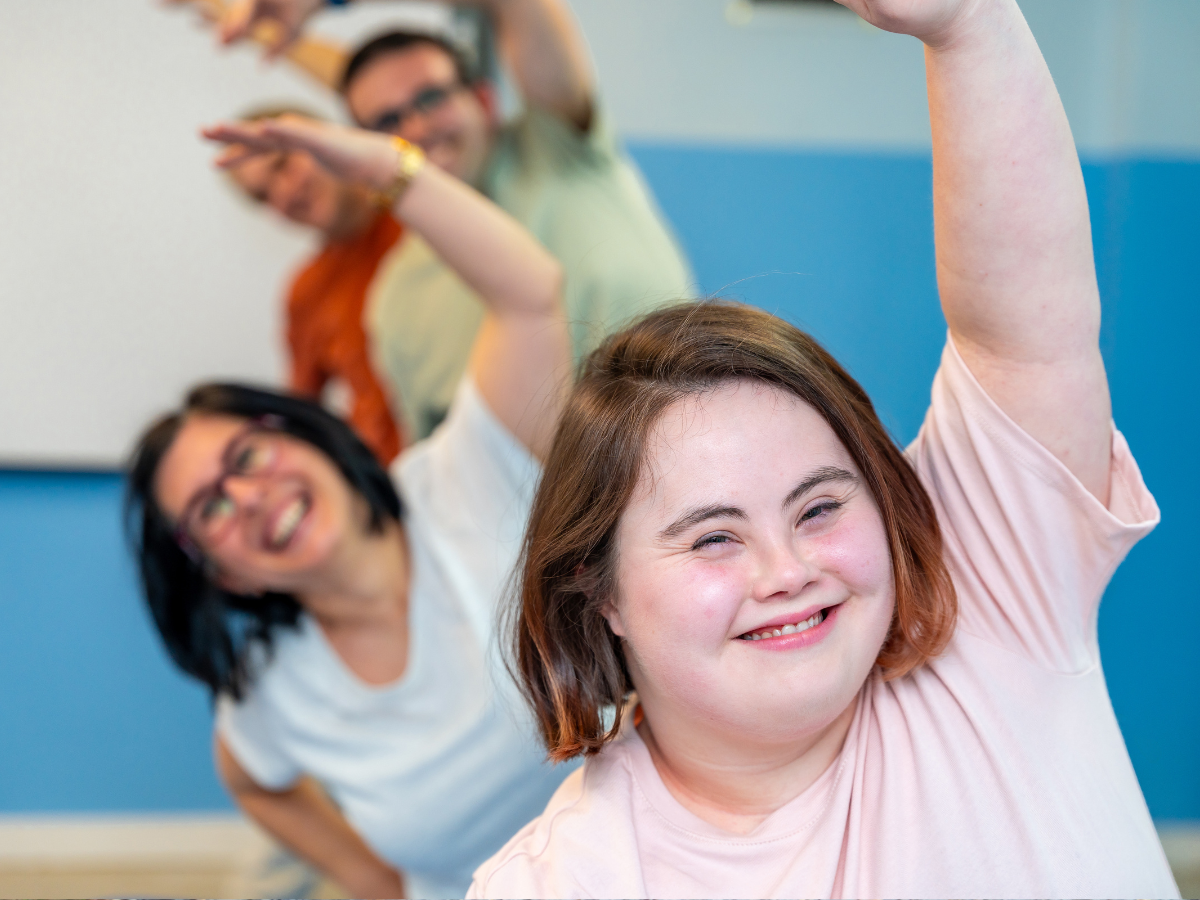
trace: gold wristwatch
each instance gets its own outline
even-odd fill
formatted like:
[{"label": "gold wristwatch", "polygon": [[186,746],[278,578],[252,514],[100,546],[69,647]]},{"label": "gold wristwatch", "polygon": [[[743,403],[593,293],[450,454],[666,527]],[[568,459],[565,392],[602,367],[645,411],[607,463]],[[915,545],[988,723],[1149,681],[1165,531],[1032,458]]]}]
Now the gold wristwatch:
[{"label": "gold wristwatch", "polygon": [[377,201],[380,207],[391,210],[408,187],[414,177],[425,164],[425,155],[420,147],[399,137],[393,136],[390,140],[397,152],[397,160],[392,179],[388,187],[377,194]]}]

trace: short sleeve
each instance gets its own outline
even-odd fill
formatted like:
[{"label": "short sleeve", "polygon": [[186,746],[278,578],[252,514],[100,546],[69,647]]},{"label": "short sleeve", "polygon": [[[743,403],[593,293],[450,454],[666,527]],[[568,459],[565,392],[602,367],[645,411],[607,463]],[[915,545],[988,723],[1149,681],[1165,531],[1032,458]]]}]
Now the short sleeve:
[{"label": "short sleeve", "polygon": [[217,733],[241,766],[258,785],[269,790],[282,790],[292,785],[303,774],[301,769],[285,754],[274,739],[268,710],[263,700],[253,689],[242,701],[236,701],[225,693],[218,697],[216,706],[215,727]]},{"label": "short sleeve", "polygon": [[582,166],[603,166],[617,162],[619,151],[615,135],[611,128],[606,111],[599,101],[595,101],[592,119],[587,130],[581,130],[573,124],[550,112],[536,107],[529,108],[513,126],[515,139],[520,145],[520,151],[523,156],[549,168],[561,170]]},{"label": "short sleeve", "polygon": [[1099,601],[1115,569],[1135,543],[1152,530],[1159,520],[1158,507],[1144,484],[1124,438],[1114,425],[1109,505],[1106,509],[1056,457],[1012,421],[980,386],[949,339],[933,387],[931,405],[921,431],[907,452],[934,502],[943,534],[944,551],[958,594],[961,629],[1019,653],[1039,665],[1063,673],[1080,672],[1098,663],[1096,620]]}]

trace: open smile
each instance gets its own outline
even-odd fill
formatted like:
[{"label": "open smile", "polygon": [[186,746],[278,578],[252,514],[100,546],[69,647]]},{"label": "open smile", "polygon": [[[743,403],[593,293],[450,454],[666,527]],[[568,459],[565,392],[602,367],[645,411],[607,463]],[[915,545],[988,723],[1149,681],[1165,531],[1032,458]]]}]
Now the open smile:
[{"label": "open smile", "polygon": [[264,529],[263,542],[266,549],[273,552],[280,552],[286,549],[295,536],[312,505],[311,497],[306,493],[302,493],[288,500],[271,518]]},{"label": "open smile", "polygon": [[736,639],[747,642],[763,642],[773,648],[784,649],[807,646],[817,643],[832,629],[840,603],[832,606],[820,609],[805,618],[790,622],[778,622],[743,633]]}]

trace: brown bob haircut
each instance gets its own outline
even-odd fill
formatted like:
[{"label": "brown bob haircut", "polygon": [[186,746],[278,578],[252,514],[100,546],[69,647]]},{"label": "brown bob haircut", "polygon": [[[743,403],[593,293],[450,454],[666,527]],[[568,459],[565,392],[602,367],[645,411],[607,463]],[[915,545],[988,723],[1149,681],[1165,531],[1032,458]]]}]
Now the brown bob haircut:
[{"label": "brown bob haircut", "polygon": [[633,687],[619,640],[600,611],[605,602],[615,597],[616,528],[641,475],[646,439],[662,413],[680,398],[709,391],[732,379],[752,379],[783,389],[809,404],[825,419],[851,455],[881,512],[890,545],[896,600],[892,626],[877,660],[888,678],[900,677],[942,651],[951,637],[957,613],[956,595],[942,556],[942,542],[933,504],[906,458],[884,429],[863,389],[813,338],[777,317],[745,305],[723,301],[678,304],[650,314],[612,336],[588,357],[567,403],[537,491],[526,536],[510,630],[515,674],[534,712],[551,759],[558,761],[597,751],[620,729],[623,702]]}]

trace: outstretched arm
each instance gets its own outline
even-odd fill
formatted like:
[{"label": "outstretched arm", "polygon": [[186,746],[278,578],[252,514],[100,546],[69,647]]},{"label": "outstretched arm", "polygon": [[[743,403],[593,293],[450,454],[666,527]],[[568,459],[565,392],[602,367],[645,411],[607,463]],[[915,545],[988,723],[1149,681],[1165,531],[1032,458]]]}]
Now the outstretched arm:
[{"label": "outstretched arm", "polygon": [[587,130],[592,119],[594,84],[591,62],[585,43],[571,12],[563,0],[489,0],[485,5],[496,23],[500,48],[506,63],[513,73],[525,101],[551,112],[582,130]]},{"label": "outstretched arm", "polygon": [[214,735],[214,761],[219,777],[238,805],[245,813],[279,841],[335,880],[355,898],[389,898],[405,896],[403,876],[379,857],[353,828],[314,779],[306,776],[291,787],[281,791],[272,791],[258,785],[242,767],[219,735]]},{"label": "outstretched arm", "polygon": [[[277,49],[285,34],[275,22],[263,20],[248,29],[247,36],[256,43],[266,48],[269,56],[282,55],[299,70],[331,90],[338,91],[348,56],[346,49],[338,43],[306,34],[295,37],[282,49]],[[232,9],[232,0],[167,0],[169,5],[180,6],[188,5],[194,7],[205,21],[212,23],[220,23]]]},{"label": "outstretched arm", "polygon": [[[526,102],[545,109],[585,130],[589,127],[592,115],[594,84],[590,59],[583,38],[564,0],[453,0],[484,7],[496,22],[501,51],[516,80]],[[221,18],[221,39],[227,43],[252,36],[257,28],[267,25],[273,30],[268,56],[278,55],[299,39],[308,19],[325,6],[324,0],[234,0]]]},{"label": "outstretched arm", "polygon": [[938,283],[943,309],[956,347],[985,390],[1016,423],[1058,457],[1101,502],[1107,502],[1112,434],[1108,386],[1098,344],[1100,309],[1083,178],[1066,116],[1047,67],[1015,0],[842,0],[880,28],[916,35],[924,41],[933,142],[935,231]]},{"label": "outstretched arm", "polygon": [[[561,268],[554,258],[517,222],[478,192],[432,165],[421,166],[395,205],[395,213],[417,232],[483,301],[487,309],[468,364],[484,400],[505,426],[540,459],[548,449],[557,420],[570,365],[569,339],[561,299]],[[227,123],[204,130],[208,138],[232,145],[218,160],[221,165],[234,165],[255,153],[299,148],[309,152],[336,177],[382,191],[392,183],[400,155],[393,137],[292,117],[248,123]]]}]

